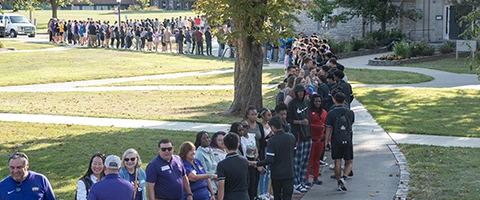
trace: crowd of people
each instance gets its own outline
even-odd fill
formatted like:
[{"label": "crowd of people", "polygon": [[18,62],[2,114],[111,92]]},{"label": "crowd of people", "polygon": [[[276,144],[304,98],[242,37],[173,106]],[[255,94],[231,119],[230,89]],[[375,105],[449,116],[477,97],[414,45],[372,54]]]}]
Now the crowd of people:
[{"label": "crowd of people", "polygon": [[[293,193],[307,192],[314,184],[322,185],[320,166],[329,166],[325,161],[325,151],[330,151],[333,163],[330,167],[335,171],[331,177],[337,180],[336,190],[347,191],[346,182],[348,176],[353,176],[353,160],[352,127],[355,120],[354,112],[349,108],[354,97],[344,71],[344,66],[337,62],[336,58],[330,51],[327,40],[313,36],[290,38],[285,41],[285,55],[286,73],[284,81],[278,85],[279,91],[274,109],[249,107],[245,109],[244,121],[232,123],[228,133],[220,131],[213,134],[203,131],[197,133],[194,142],[186,141],[181,144],[178,155],[174,155],[173,142],[168,139],[161,139],[158,144],[158,153],[143,171],[141,157],[135,149],[126,149],[121,158],[115,155],[93,154],[85,174],[78,180],[75,197],[79,200],[111,199],[116,200],[181,200],[243,200],[266,199],[291,200]],[[28,170],[28,158],[24,153],[18,152],[11,155],[9,159],[10,175],[0,182],[0,200],[23,199],[55,199],[52,188],[44,175]]]},{"label": "crowd of people", "polygon": [[[152,19],[129,19],[125,21],[111,23],[108,21],[94,20],[92,17],[85,20],[60,20],[53,17],[48,23],[48,28],[50,36],[50,42],[55,43],[62,43],[70,45],[74,45],[94,47],[124,49],[141,51],[172,52],[182,54],[191,54],[213,56],[212,47],[212,33],[205,18],[198,16],[193,18],[185,16],[178,16],[180,17],[169,19],[164,18],[162,22],[158,18]],[[223,26],[216,27],[225,32],[231,31],[231,23],[227,21]],[[217,54],[221,56],[225,44],[219,43],[220,47]],[[172,42],[174,47],[172,50]]]}]

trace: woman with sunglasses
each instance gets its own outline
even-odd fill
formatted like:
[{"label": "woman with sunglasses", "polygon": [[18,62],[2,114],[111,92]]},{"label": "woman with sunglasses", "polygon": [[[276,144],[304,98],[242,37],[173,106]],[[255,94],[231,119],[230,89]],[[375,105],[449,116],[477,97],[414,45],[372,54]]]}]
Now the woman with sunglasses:
[{"label": "woman with sunglasses", "polygon": [[123,160],[122,165],[121,171],[119,173],[120,177],[128,181],[133,185],[134,191],[134,195],[133,200],[146,200],[146,175],[145,171],[141,168],[142,162],[140,157],[138,153],[135,149],[131,148],[126,150],[123,154],[122,159]]},{"label": "woman with sunglasses", "polygon": [[[193,200],[215,200],[214,191],[212,187],[211,180],[217,178],[217,175],[213,174],[208,174],[202,164],[199,160],[195,158],[196,150],[195,146],[190,142],[186,141],[180,146],[180,150],[179,155],[183,162],[188,179],[190,183],[190,188],[193,195]],[[187,194],[183,192],[183,200],[187,199]]]},{"label": "woman with sunglasses", "polygon": [[86,173],[81,177],[77,183],[76,195],[76,199],[79,200],[86,200],[90,189],[93,184],[100,181],[105,175],[104,172],[104,163],[106,158],[105,155],[97,152],[93,154],[90,160],[89,167]]}]

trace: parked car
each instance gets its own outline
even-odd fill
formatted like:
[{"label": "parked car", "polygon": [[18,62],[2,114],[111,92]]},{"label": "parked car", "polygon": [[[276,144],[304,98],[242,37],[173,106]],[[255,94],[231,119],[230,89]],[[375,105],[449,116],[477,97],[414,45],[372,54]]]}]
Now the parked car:
[{"label": "parked car", "polygon": [[[36,27],[28,21],[28,20],[25,16],[17,14],[0,14],[0,24],[3,24],[4,28],[6,29],[2,32],[11,37],[17,37],[17,35],[27,35],[30,37],[35,37],[36,33]],[[0,27],[0,35],[1,33],[2,35],[1,29]],[[1,28],[2,25],[0,25]]]}]

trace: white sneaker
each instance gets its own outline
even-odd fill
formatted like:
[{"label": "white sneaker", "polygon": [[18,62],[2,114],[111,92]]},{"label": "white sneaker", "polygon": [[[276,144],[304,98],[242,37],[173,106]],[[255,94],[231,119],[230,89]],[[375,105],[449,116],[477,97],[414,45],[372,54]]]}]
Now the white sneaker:
[{"label": "white sneaker", "polygon": [[299,185],[295,187],[295,190],[297,190],[301,192],[306,192],[309,190],[302,185]]},{"label": "white sneaker", "polygon": [[301,194],[301,192],[299,190],[295,189],[293,190],[293,194]]},{"label": "white sneaker", "polygon": [[329,167],[332,171],[334,168],[334,164],[330,164]]}]

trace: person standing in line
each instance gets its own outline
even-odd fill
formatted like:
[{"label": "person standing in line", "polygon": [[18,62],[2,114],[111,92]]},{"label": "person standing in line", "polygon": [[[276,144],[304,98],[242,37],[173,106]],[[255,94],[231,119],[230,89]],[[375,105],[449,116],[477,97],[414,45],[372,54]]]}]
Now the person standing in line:
[{"label": "person standing in line", "polygon": [[203,33],[201,32],[199,27],[197,27],[197,29],[194,34],[195,39],[197,48],[196,49],[196,55],[203,55]]},{"label": "person standing in line", "polygon": [[77,183],[76,194],[76,200],[86,200],[88,196],[91,187],[94,183],[98,182],[105,176],[104,171],[105,155],[97,152],[93,154],[90,160],[88,167],[89,167],[86,173],[79,179]]},{"label": "person standing in line", "polygon": [[310,114],[311,124],[312,144],[310,156],[308,163],[307,170],[307,175],[306,179],[308,180],[311,172],[313,169],[313,184],[321,185],[322,181],[318,179],[319,175],[321,155],[323,154],[325,143],[324,136],[325,138],[325,123],[327,115],[327,112],[323,109],[322,104],[322,99],[320,95],[314,94],[311,99],[310,103],[310,107],[311,111]]},{"label": "person standing in line", "polygon": [[177,200],[182,199],[183,192],[185,192],[187,196],[186,200],[193,200],[193,196],[183,162],[179,156],[173,155],[174,147],[172,142],[168,139],[161,139],[158,145],[158,154],[148,165],[146,169],[147,179],[147,183],[146,187],[148,200],[165,199],[175,199]]},{"label": "person standing in line", "polygon": [[127,181],[123,179],[119,176],[119,172],[121,168],[122,163],[119,157],[115,155],[110,155],[105,159],[104,170],[106,175],[103,180],[94,184],[91,189],[88,196],[87,200],[131,200],[133,197],[133,188],[131,184]]},{"label": "person standing in line", "polygon": [[248,162],[245,157],[241,156],[237,153],[237,149],[239,146],[239,138],[235,133],[230,133],[224,136],[224,143],[227,149],[227,155],[225,159],[219,163],[217,167],[218,183],[218,193],[217,200],[249,200],[248,187]]},{"label": "person standing in line", "polygon": [[31,171],[28,170],[29,166],[29,161],[27,155],[21,152],[17,152],[9,156],[8,163],[11,175],[0,181],[0,200],[55,200],[55,196],[51,186],[47,178],[42,174]]},{"label": "person standing in line", "polygon": [[122,167],[119,174],[122,178],[130,182],[133,187],[133,200],[146,200],[146,175],[145,171],[141,168],[142,162],[141,157],[135,149],[131,148],[126,150],[123,154],[122,159],[123,157]]},{"label": "person standing in line", "polygon": [[275,135],[268,141],[266,156],[265,160],[249,162],[251,165],[260,166],[270,165],[272,186],[273,187],[274,199],[279,200],[291,200],[293,192],[294,178],[295,177],[294,170],[294,157],[296,146],[296,141],[294,136],[290,133],[283,131],[283,124],[281,116],[276,116],[269,120],[268,123]]},{"label": "person standing in line", "polygon": [[[351,174],[353,163],[353,149],[352,136],[353,138],[352,126],[354,122],[354,112],[344,107],[344,103],[347,97],[342,92],[337,92],[334,97],[335,108],[328,112],[326,122],[327,131],[326,129],[327,148],[331,147],[331,155],[335,162],[334,169],[335,175],[337,182],[337,191],[347,191],[346,184],[347,175]],[[345,160],[345,166],[343,175],[342,177],[341,169],[342,159]]]},{"label": "person standing in line", "polygon": [[210,26],[209,28],[208,26],[205,32],[206,49],[207,56],[213,56],[212,51],[212,34],[210,30]]}]

